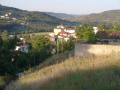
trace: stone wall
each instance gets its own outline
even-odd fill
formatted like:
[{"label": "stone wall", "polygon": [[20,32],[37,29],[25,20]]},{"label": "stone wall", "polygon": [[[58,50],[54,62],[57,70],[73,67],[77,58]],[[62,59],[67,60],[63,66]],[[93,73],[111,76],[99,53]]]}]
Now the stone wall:
[{"label": "stone wall", "polygon": [[120,52],[120,45],[108,45],[94,44],[87,44],[87,42],[83,42],[75,44],[75,57],[87,57],[95,55],[107,55],[113,52],[113,53],[116,52]]}]

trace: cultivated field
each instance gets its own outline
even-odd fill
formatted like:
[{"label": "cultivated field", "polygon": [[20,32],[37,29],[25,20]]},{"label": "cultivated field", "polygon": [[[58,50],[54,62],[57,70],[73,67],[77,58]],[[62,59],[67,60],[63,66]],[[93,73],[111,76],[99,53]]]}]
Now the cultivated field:
[{"label": "cultivated field", "polygon": [[41,32],[39,33],[31,33],[30,35],[34,34],[37,35],[43,35],[48,34],[53,32]]}]

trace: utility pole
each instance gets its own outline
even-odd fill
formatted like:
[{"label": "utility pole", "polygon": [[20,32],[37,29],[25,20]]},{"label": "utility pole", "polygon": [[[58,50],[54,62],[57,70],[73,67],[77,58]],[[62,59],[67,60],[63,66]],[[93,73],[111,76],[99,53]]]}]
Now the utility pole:
[{"label": "utility pole", "polygon": [[59,40],[57,38],[57,55],[59,52],[59,41],[58,43]]},{"label": "utility pole", "polygon": [[34,50],[34,67],[35,65],[35,48]]},{"label": "utility pole", "polygon": [[62,53],[63,51],[63,38],[61,42],[62,44]]}]

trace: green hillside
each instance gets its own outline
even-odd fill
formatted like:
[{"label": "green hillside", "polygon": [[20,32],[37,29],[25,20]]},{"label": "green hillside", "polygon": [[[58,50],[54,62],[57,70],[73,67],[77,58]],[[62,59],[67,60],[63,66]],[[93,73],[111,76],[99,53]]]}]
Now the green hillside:
[{"label": "green hillside", "polygon": [[82,16],[80,15],[75,15],[71,14],[59,13],[49,12],[45,12],[48,14],[52,16],[54,16],[58,18],[62,19],[70,17]]},{"label": "green hillside", "polygon": [[65,19],[67,20],[77,22],[100,22],[113,23],[115,21],[120,23],[120,10],[109,10],[111,11],[106,11],[101,13],[95,14],[91,14],[77,17],[67,18]]},{"label": "green hillside", "polygon": [[13,90],[120,90],[120,58],[119,53],[113,53],[107,56],[97,56],[86,58],[75,58],[73,54],[74,52],[75,51],[72,51],[57,55],[48,59],[44,62],[38,66],[33,68],[26,72],[25,71],[25,75],[24,75],[10,85],[10,89]]},{"label": "green hillside", "polygon": [[[64,20],[62,20],[53,16],[51,16],[43,12],[33,11],[27,11],[18,9],[11,7],[4,6],[0,5],[0,16],[2,16],[6,14],[11,13],[11,15],[9,15],[9,19],[4,18],[0,18],[0,22],[3,23],[8,23],[6,24],[11,23],[17,23],[21,24],[22,22],[26,27],[26,23],[30,28],[30,29],[34,30],[35,29],[37,31],[52,31],[54,27],[56,27],[58,25],[63,23],[64,24],[70,25],[73,24],[68,21]],[[13,18],[16,18],[16,20],[13,20]]]}]

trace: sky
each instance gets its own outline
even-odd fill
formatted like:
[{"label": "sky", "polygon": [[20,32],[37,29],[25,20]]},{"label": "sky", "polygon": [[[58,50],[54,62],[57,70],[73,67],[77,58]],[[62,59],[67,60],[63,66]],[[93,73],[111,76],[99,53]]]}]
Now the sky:
[{"label": "sky", "polygon": [[110,10],[116,10],[120,9],[120,0],[0,0],[0,4],[6,6],[18,8],[24,10],[33,11],[48,12],[62,13],[71,14],[75,14],[77,15],[84,14],[99,13]]}]

